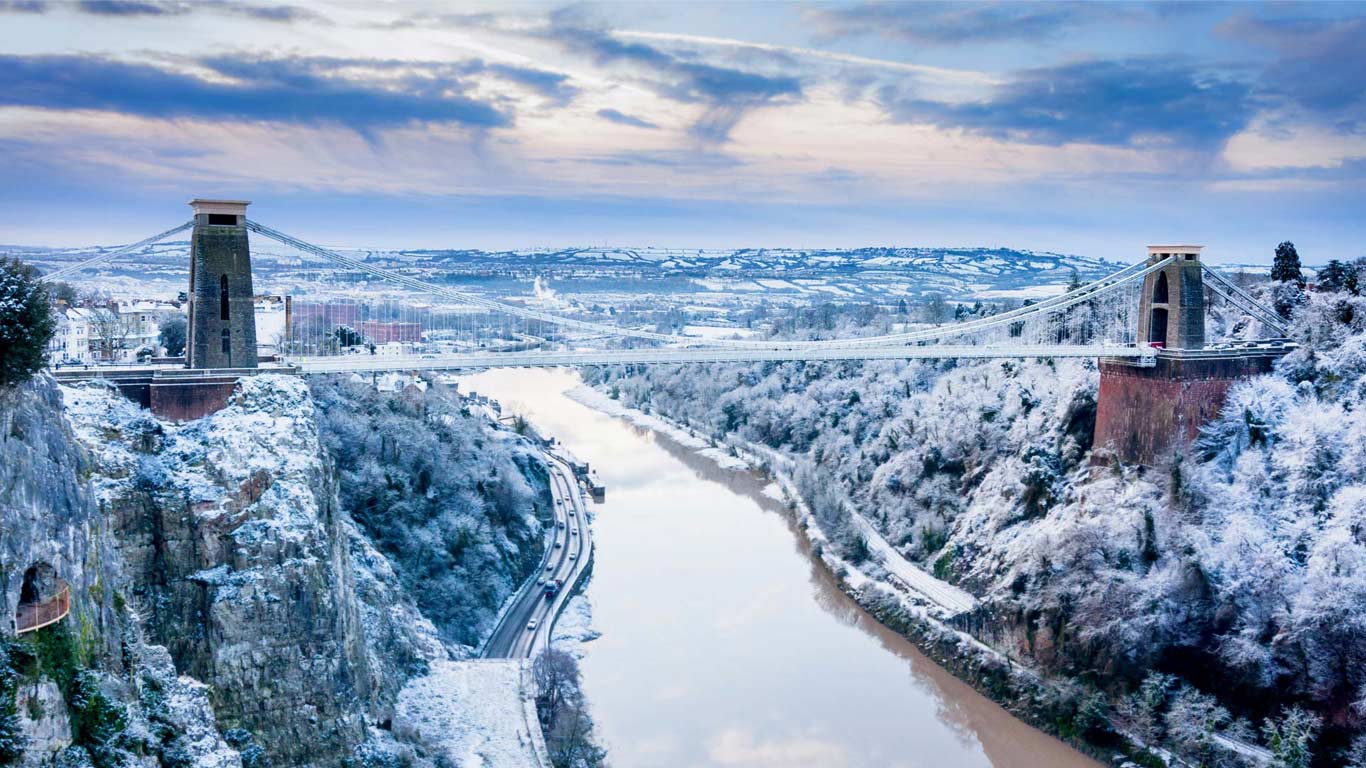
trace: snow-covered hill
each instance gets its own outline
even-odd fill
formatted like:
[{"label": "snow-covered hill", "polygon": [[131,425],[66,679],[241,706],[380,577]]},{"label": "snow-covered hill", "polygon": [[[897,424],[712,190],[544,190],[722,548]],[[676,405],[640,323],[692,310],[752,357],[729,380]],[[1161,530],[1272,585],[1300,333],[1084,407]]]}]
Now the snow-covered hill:
[{"label": "snow-covered hill", "polygon": [[[1001,248],[868,247],[842,250],[763,249],[574,248],[495,251],[463,250],[377,250],[337,248],[378,265],[433,280],[450,281],[500,294],[538,275],[555,280],[557,291],[611,291],[650,293],[772,295],[791,299],[913,297],[937,293],[952,299],[1036,297],[1060,292],[1074,272],[1084,281],[1120,269],[1118,263],[1082,256]],[[149,280],[167,290],[186,281],[188,241],[173,241],[153,246],[83,277],[82,283],[98,279],[104,286],[132,286]],[[258,241],[253,246],[259,284],[303,282],[322,279],[329,272],[316,260],[280,246]],[[12,247],[0,249],[49,270],[88,257],[91,252],[77,249],[26,249]]]}]

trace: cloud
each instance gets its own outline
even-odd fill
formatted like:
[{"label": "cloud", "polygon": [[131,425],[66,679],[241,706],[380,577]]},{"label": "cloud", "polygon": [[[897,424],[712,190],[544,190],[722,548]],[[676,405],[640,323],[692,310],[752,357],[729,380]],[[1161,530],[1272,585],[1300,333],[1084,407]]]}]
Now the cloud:
[{"label": "cloud", "polygon": [[569,76],[562,73],[522,66],[486,62],[481,59],[470,59],[458,62],[328,57],[245,58],[240,55],[204,57],[197,62],[221,74],[241,80],[268,82],[303,88],[315,86],[320,78],[339,78],[351,73],[353,77],[370,78],[379,86],[399,85],[403,90],[436,98],[465,88],[464,78],[483,74],[521,85],[558,104],[568,103],[579,91],[569,83]]},{"label": "cloud", "polygon": [[151,16],[179,15],[187,13],[192,9],[188,3],[174,2],[159,2],[155,0],[78,0],[73,7],[85,13],[96,15],[116,17]]},{"label": "cloud", "polygon": [[1360,132],[1366,124],[1366,17],[1326,18],[1292,17],[1266,18],[1243,14],[1222,23],[1217,31],[1227,37],[1264,46],[1277,52],[1278,57],[1263,69],[1259,82],[1260,92],[1286,104],[1313,112],[1318,119],[1327,121],[1342,132]]},{"label": "cloud", "polygon": [[[230,0],[199,0],[192,2],[185,0],[75,0],[76,2],[59,6],[90,15],[126,18],[179,16],[202,11],[235,15],[265,21],[288,23],[302,21],[331,24],[326,17],[306,7],[286,4],[256,4],[237,2]],[[0,0],[0,13],[9,12],[44,13],[58,6],[44,0]]]},{"label": "cloud", "polygon": [[958,128],[997,139],[1054,146],[1071,143],[1129,146],[1154,143],[1185,148],[1207,149],[1217,147],[1248,125],[1256,109],[1247,84],[1209,74],[1189,65],[1146,59],[1092,61],[1025,70],[999,86],[984,100],[950,103],[922,99],[891,86],[882,88],[878,96],[895,120]]},{"label": "cloud", "polygon": [[623,41],[609,31],[582,21],[571,10],[552,13],[550,27],[545,36],[572,51],[590,56],[598,65],[620,63],[637,65],[654,74],[646,83],[661,96],[680,102],[706,105],[707,109],[691,130],[694,136],[705,142],[720,143],[727,141],[731,131],[747,110],[766,105],[792,102],[803,95],[800,79],[787,75],[770,75],[700,62],[644,43]]},{"label": "cloud", "polygon": [[615,109],[605,108],[597,111],[597,115],[611,122],[639,128],[652,129],[657,129],[660,127],[656,124],[621,112]]},{"label": "cloud", "polygon": [[330,20],[323,15],[309,8],[293,5],[255,5],[229,2],[211,5],[216,8],[232,13],[260,20],[285,23],[302,22],[307,22],[331,24]]},{"label": "cloud", "polygon": [[154,118],[281,122],[313,125],[336,124],[361,132],[418,122],[454,123],[475,128],[494,128],[511,124],[510,114],[463,94],[465,85],[453,74],[411,63],[401,74],[390,73],[392,62],[377,62],[367,71],[363,62],[315,58],[208,58],[196,63],[231,78],[232,82],[211,81],[185,72],[98,56],[64,55],[0,56],[0,105],[34,107],[57,110],[99,110]]},{"label": "cloud", "polygon": [[481,63],[477,71],[485,71],[533,89],[544,97],[560,105],[568,104],[578,93],[578,89],[569,83],[569,78],[565,74],[546,70],[498,63],[486,64]]},{"label": "cloud", "polygon": [[812,9],[807,15],[825,37],[840,37],[874,35],[926,45],[942,46],[986,42],[990,43],[1047,40],[1099,18],[1130,12],[1118,4],[1034,3],[1014,2],[977,3],[957,2],[921,2],[909,4],[869,3]]},{"label": "cloud", "polygon": [[740,167],[745,164],[740,160],[730,155],[715,152],[688,150],[655,150],[653,151],[630,151],[598,156],[589,156],[584,158],[584,162],[594,165],[624,167],[652,167],[676,169],[682,171],[717,170],[727,170]]}]

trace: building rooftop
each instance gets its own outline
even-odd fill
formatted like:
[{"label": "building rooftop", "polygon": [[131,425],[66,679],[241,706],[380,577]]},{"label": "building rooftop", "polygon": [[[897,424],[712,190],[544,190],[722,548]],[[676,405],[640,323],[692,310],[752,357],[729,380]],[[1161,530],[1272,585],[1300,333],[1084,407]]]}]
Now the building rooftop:
[{"label": "building rooftop", "polygon": [[251,201],[240,200],[195,198],[188,202],[195,215],[204,214],[212,214],[245,215],[246,208]]},{"label": "building rooftop", "polygon": [[1160,253],[1192,253],[1199,254],[1203,249],[1204,245],[1177,244],[1179,245],[1149,245],[1147,248],[1149,254]]}]

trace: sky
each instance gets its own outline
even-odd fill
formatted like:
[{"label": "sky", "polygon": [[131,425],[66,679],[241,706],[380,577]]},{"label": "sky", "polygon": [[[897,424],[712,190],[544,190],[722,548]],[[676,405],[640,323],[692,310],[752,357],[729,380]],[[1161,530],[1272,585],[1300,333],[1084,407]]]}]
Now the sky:
[{"label": "sky", "polygon": [[0,0],[0,243],[68,246],[131,242],[188,219],[190,197],[249,198],[251,218],[318,243],[378,247],[526,248],[594,245],[685,247],[1009,246],[1134,261],[1150,242],[1200,243],[1213,262],[1267,262],[1278,241],[1292,239],[1310,264],[1366,253],[1366,4],[1074,3],[650,3],[526,4],[229,2],[225,0]]}]

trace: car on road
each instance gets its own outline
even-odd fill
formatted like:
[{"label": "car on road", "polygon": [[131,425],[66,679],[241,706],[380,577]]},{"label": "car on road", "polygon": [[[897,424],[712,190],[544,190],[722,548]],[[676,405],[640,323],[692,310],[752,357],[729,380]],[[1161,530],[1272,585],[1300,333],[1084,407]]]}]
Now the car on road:
[{"label": "car on road", "polygon": [[544,596],[548,599],[553,598],[559,588],[559,581],[557,580],[554,582],[549,582],[545,584],[543,590]]},{"label": "car on road", "polygon": [[571,535],[577,535],[578,533],[577,527],[570,530]]},{"label": "car on road", "polygon": [[557,526],[560,528],[564,528],[566,525],[565,521],[560,520],[562,521],[558,521]]},{"label": "car on road", "polygon": [[527,631],[535,631],[537,627],[537,620],[533,619],[527,623]]},{"label": "car on road", "polygon": [[577,558],[577,552],[570,552],[569,555],[569,559],[572,560],[576,560]]},{"label": "car on road", "polygon": [[556,540],[554,544],[555,549],[556,548],[560,548],[564,545],[563,544],[560,540]]},{"label": "car on road", "polygon": [[553,572],[555,568],[555,563],[551,562],[546,564],[545,569],[547,573]]}]

